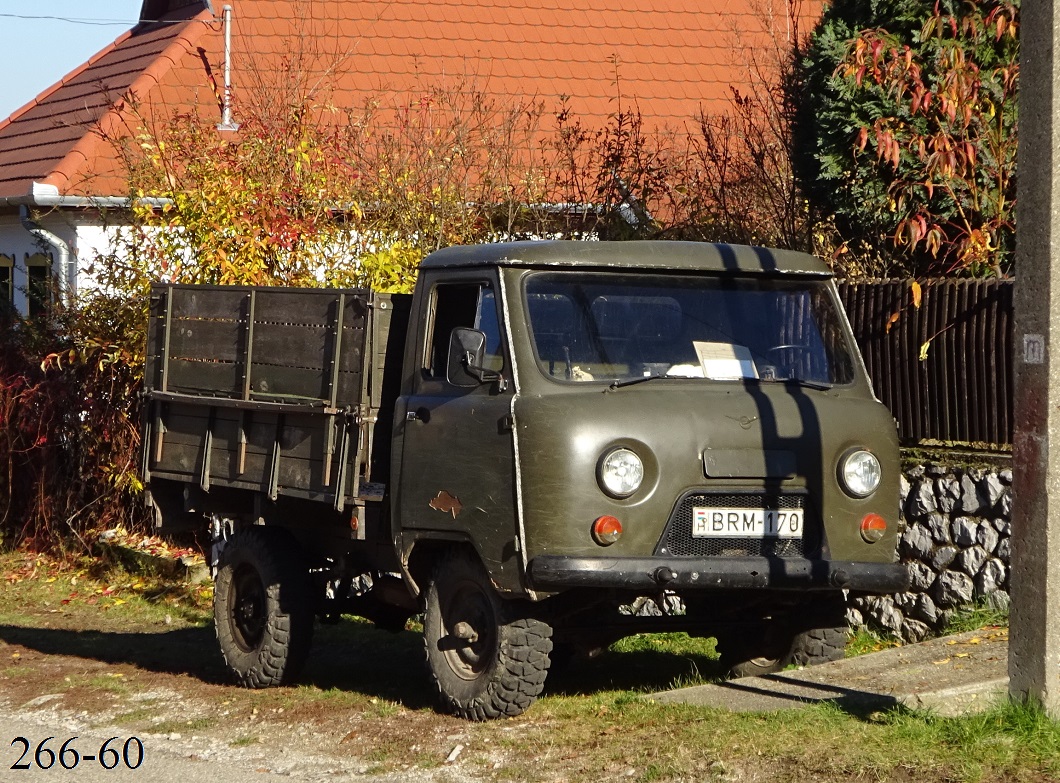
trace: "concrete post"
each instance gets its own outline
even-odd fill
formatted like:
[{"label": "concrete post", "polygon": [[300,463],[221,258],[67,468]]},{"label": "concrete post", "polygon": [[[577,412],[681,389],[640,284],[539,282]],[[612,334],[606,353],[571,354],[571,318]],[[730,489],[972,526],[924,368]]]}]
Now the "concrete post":
[{"label": "concrete post", "polygon": [[1011,590],[1010,693],[1014,698],[1039,701],[1054,717],[1060,717],[1060,86],[1056,56],[1060,34],[1057,0],[1025,0],[1021,10],[1020,134],[1018,152],[1018,186],[1015,306],[1015,428],[1013,450],[1014,482]]}]

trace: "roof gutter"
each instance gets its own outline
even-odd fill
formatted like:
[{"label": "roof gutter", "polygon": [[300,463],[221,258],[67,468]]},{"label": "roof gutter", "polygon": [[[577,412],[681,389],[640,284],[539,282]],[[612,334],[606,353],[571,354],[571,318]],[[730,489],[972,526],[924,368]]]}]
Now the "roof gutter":
[{"label": "roof gutter", "polygon": [[0,197],[0,206],[80,208],[128,208],[135,203],[155,207],[160,207],[172,204],[172,200],[167,198],[144,198],[132,199],[127,196],[81,196],[61,195],[56,186],[33,182],[29,194],[18,196]]}]

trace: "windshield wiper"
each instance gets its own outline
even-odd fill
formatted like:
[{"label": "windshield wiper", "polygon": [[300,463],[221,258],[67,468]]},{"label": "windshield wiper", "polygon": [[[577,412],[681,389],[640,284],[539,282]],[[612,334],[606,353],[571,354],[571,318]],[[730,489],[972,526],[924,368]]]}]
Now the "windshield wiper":
[{"label": "windshield wiper", "polygon": [[665,378],[665,375],[641,375],[635,378],[616,378],[611,382],[611,386],[608,386],[604,391],[614,391],[620,389],[624,386],[632,386],[635,384],[642,384],[647,380],[655,380],[655,378]]},{"label": "windshield wiper", "polygon": [[611,383],[604,391],[613,391],[620,389],[624,386],[632,386],[635,384],[642,384],[647,380],[657,380],[664,377],[668,380],[704,380],[700,376],[694,375],[668,375],[665,373],[656,373],[653,375],[639,375],[634,378],[615,378]]},{"label": "windshield wiper", "polygon": [[[678,380],[705,380],[697,376],[692,377],[680,375],[653,374],[624,379],[616,379],[611,382],[605,391],[609,392],[624,387],[649,381],[661,379]],[[751,378],[745,378],[741,380],[760,383],[793,384],[801,387],[824,391],[830,390],[835,386],[827,382],[796,378],[779,379]]]},{"label": "windshield wiper", "polygon": [[834,384],[822,381],[798,378],[779,378],[773,379],[759,378],[758,381],[762,383],[775,383],[784,385],[793,384],[807,388],[824,391],[831,390],[834,386]]}]

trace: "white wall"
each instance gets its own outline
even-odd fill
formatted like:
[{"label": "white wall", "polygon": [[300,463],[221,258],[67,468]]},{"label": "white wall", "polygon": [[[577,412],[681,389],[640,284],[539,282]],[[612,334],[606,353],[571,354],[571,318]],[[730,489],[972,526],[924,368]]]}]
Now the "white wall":
[{"label": "white wall", "polygon": [[[89,264],[99,255],[106,255],[114,251],[116,237],[121,216],[114,211],[106,214],[107,228],[103,224],[103,217],[94,210],[53,210],[39,214],[37,221],[39,225],[65,241],[71,250],[71,260],[74,264],[74,290],[83,290],[92,286],[93,281],[88,273]],[[59,269],[60,253],[58,249],[40,241],[26,230],[17,213],[0,214],[0,254],[14,257],[13,284],[13,303],[18,312],[27,313],[27,282],[26,259],[39,253],[50,255],[52,262],[51,277],[59,281],[64,296],[69,296],[68,277],[69,269]]]}]

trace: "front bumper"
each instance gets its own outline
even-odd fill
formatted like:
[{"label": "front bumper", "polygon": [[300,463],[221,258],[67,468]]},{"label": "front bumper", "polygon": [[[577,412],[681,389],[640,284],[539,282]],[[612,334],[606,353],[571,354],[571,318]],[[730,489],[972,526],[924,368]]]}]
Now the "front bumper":
[{"label": "front bumper", "polygon": [[848,590],[870,593],[903,593],[909,586],[909,573],[903,564],[813,560],[801,558],[742,557],[738,558],[713,557],[708,558],[654,557],[623,558],[619,557],[575,557],[556,555],[540,555],[529,562],[528,575],[532,589],[548,592],[577,588],[597,588],[631,590],[667,588],[677,590],[748,589],[805,590]]}]

